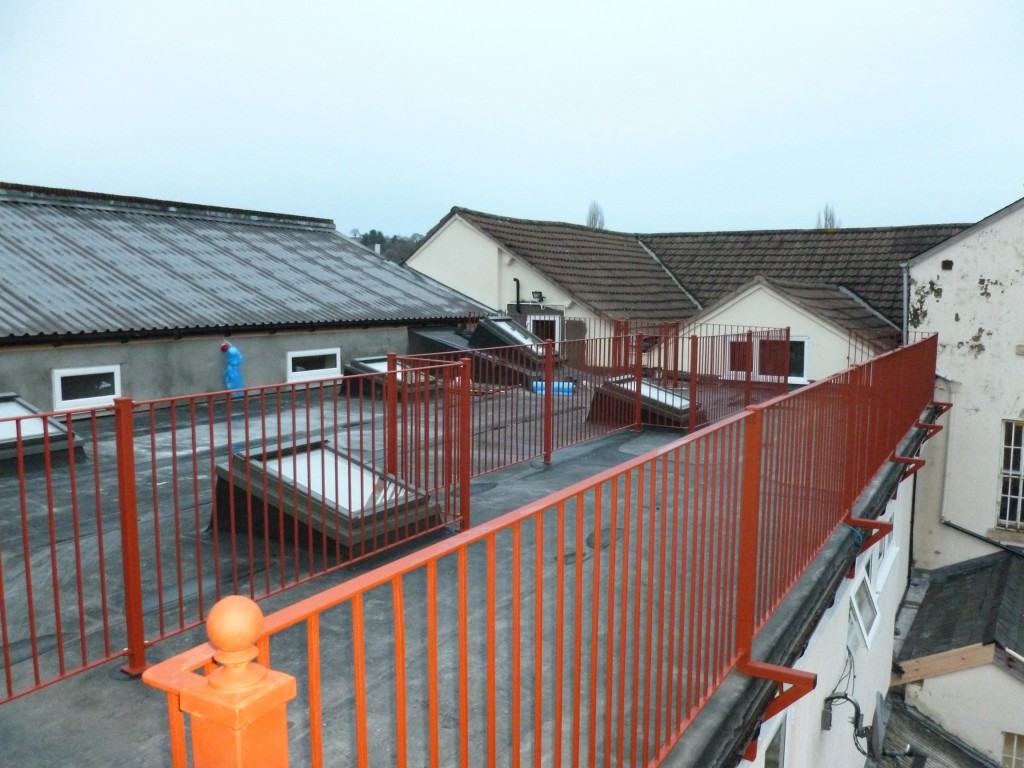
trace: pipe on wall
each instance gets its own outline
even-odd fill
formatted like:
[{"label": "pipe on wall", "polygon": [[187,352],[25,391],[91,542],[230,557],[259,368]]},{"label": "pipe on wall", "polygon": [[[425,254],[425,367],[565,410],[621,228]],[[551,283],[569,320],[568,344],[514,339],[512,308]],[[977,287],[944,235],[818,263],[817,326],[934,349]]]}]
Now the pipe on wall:
[{"label": "pipe on wall", "polygon": [[899,264],[902,274],[902,345],[907,346],[909,338],[909,262],[902,262]]}]

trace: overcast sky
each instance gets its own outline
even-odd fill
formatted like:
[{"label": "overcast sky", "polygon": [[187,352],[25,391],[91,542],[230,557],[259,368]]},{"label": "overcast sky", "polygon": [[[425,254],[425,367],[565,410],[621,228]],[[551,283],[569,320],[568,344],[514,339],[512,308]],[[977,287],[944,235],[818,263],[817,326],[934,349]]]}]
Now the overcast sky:
[{"label": "overcast sky", "polygon": [[609,229],[634,232],[810,227],[827,201],[845,227],[975,221],[1024,196],[1024,3],[1020,0],[891,0],[591,2],[473,2],[362,0],[358,2],[159,2],[155,0],[0,0],[0,180],[333,218],[341,230],[378,228],[389,234],[426,233],[454,204],[509,216],[583,223],[591,199],[601,203]]}]

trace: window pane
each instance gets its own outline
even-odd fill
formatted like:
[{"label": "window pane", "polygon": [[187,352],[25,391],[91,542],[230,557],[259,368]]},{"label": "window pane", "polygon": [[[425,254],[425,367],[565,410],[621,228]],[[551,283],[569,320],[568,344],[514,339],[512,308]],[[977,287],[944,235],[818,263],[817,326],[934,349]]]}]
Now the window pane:
[{"label": "window pane", "polygon": [[877,611],[870,594],[870,589],[866,579],[861,581],[855,594],[856,605],[866,634],[870,634],[872,628],[877,617]]},{"label": "window pane", "polygon": [[1004,732],[1004,740],[1002,766],[1005,768],[1024,768],[1024,735],[1008,732]]},{"label": "window pane", "polygon": [[298,356],[291,358],[291,368],[292,372],[299,372],[338,369],[338,363],[337,356],[334,352],[327,354],[319,354]]},{"label": "window pane", "polygon": [[803,378],[805,375],[805,341],[796,341],[791,340],[789,350],[789,377]]},{"label": "window pane", "polygon": [[556,329],[556,323],[554,319],[546,320],[535,319],[531,321],[530,330],[537,336],[545,340],[557,340]]},{"label": "window pane", "polygon": [[1022,442],[1024,442],[1024,422],[1005,419],[1003,423],[1004,433],[1002,451],[1002,465],[1001,469],[999,510],[997,524],[1004,527],[1017,527],[1021,524],[1022,491],[1024,491],[1024,472],[1022,472]]},{"label": "window pane", "polygon": [[103,371],[105,372],[74,375],[65,375],[61,377],[60,384],[61,400],[66,401],[100,397],[113,397],[116,393],[115,375],[114,371]]},{"label": "window pane", "polygon": [[786,340],[762,340],[759,345],[759,374],[770,376],[788,376],[787,345]]},{"label": "window pane", "polygon": [[750,370],[750,345],[744,341],[734,341],[730,343],[729,351],[730,359],[730,371],[737,372],[745,372]]},{"label": "window pane", "polygon": [[784,721],[777,730],[768,746],[765,748],[764,763],[765,768],[783,768],[785,757],[785,736],[786,724]]}]

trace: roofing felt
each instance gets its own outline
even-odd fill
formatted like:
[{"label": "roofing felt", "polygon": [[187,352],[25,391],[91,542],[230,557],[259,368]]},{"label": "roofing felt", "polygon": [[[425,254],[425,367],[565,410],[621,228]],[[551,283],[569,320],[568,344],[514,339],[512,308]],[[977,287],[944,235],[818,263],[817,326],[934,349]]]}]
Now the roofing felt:
[{"label": "roofing felt", "polygon": [[681,320],[696,314],[697,308],[657,259],[642,246],[635,235],[565,223],[517,219],[492,215],[455,207],[441,223],[456,215],[492,238],[513,254],[542,273],[588,307],[607,317],[643,320]]},{"label": "roofing felt", "polygon": [[641,239],[700,303],[707,306],[734,291],[755,276],[830,284],[848,288],[895,323],[900,324],[902,315],[902,278],[900,265],[970,226],[966,223],[899,227],[687,233],[640,235]]},{"label": "roofing felt", "polygon": [[1003,551],[931,571],[929,586],[899,655],[899,661],[913,659],[981,643],[991,643],[1020,652],[1024,647],[1024,557],[1011,552]]},{"label": "roofing felt", "polygon": [[411,269],[388,262],[339,234],[329,220],[58,190],[0,184],[0,338],[109,333],[131,333],[254,327],[291,327],[463,319],[487,313],[487,307]]}]

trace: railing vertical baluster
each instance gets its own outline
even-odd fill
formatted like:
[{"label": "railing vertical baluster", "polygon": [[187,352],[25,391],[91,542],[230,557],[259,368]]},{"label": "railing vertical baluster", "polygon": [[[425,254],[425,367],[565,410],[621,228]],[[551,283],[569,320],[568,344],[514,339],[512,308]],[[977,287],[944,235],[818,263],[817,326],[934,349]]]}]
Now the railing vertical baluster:
[{"label": "railing vertical baluster", "polygon": [[466,546],[462,546],[458,549],[457,560],[458,660],[459,680],[459,765],[463,768],[469,768],[469,734],[471,730],[469,720],[469,695],[468,623],[470,619],[468,609],[468,559]]},{"label": "railing vertical baluster", "polygon": [[758,562],[758,526],[760,493],[763,419],[763,409],[755,407],[750,409],[750,415],[744,423],[743,435],[742,482],[741,493],[739,539],[739,585],[737,606],[735,647],[739,656],[749,658],[753,641],[756,605],[755,594],[757,586]]},{"label": "railing vertical baluster", "polygon": [[124,580],[124,606],[127,640],[127,663],[124,668],[125,672],[136,677],[146,668],[137,508],[135,478],[134,440],[133,433],[133,402],[129,397],[115,398],[114,405],[116,428],[116,444],[123,576]]},{"label": "railing vertical baluster", "polygon": [[635,389],[633,423],[634,431],[638,432],[642,430],[642,392],[643,370],[643,335],[639,333],[634,336],[634,372],[633,370]]},{"label": "railing vertical baluster", "polygon": [[471,397],[472,387],[471,374],[472,370],[470,358],[465,357],[461,359],[460,383],[459,454],[460,467],[459,472],[460,502],[460,530],[467,531],[471,526],[471,516],[470,481],[472,474],[471,454],[472,434],[472,406]]},{"label": "railing vertical baluster", "polygon": [[543,464],[551,464],[551,459],[553,442],[554,394],[554,345],[551,339],[544,342],[544,383],[543,406]]},{"label": "railing vertical baluster", "polygon": [[439,764],[439,735],[438,731],[440,718],[439,711],[438,680],[437,603],[437,560],[430,560],[426,566],[426,627],[427,633],[426,644],[427,648],[428,690],[428,763],[431,768],[436,768]]},{"label": "railing vertical baluster", "polygon": [[405,603],[403,593],[402,575],[397,575],[392,581],[392,592],[394,636],[395,700],[395,711],[396,721],[395,725],[396,763],[397,768],[405,768],[407,763],[406,706],[405,635]]},{"label": "railing vertical baluster", "polygon": [[691,335],[689,347],[689,405],[689,433],[694,432],[698,427],[699,395],[701,394],[699,390],[699,341],[697,335]]},{"label": "railing vertical baluster", "polygon": [[385,378],[384,394],[385,404],[385,471],[393,476],[397,476],[398,466],[398,386],[397,355],[390,352],[387,356],[387,372]]},{"label": "railing vertical baluster", "polygon": [[745,375],[744,382],[744,405],[747,406],[751,405],[752,399],[752,374],[754,362],[753,334],[749,329],[746,333],[745,350],[745,360],[744,371]]},{"label": "railing vertical baluster", "polygon": [[310,748],[313,766],[322,766],[324,750],[323,743],[322,692],[320,683],[321,673],[320,613],[314,613],[306,621],[307,661],[307,673],[309,682],[310,738]]},{"label": "railing vertical baluster", "polygon": [[520,690],[521,678],[521,572],[522,565],[521,552],[521,539],[522,523],[517,523],[512,529],[511,594],[511,684],[511,768],[519,768],[521,748],[521,694]]}]

